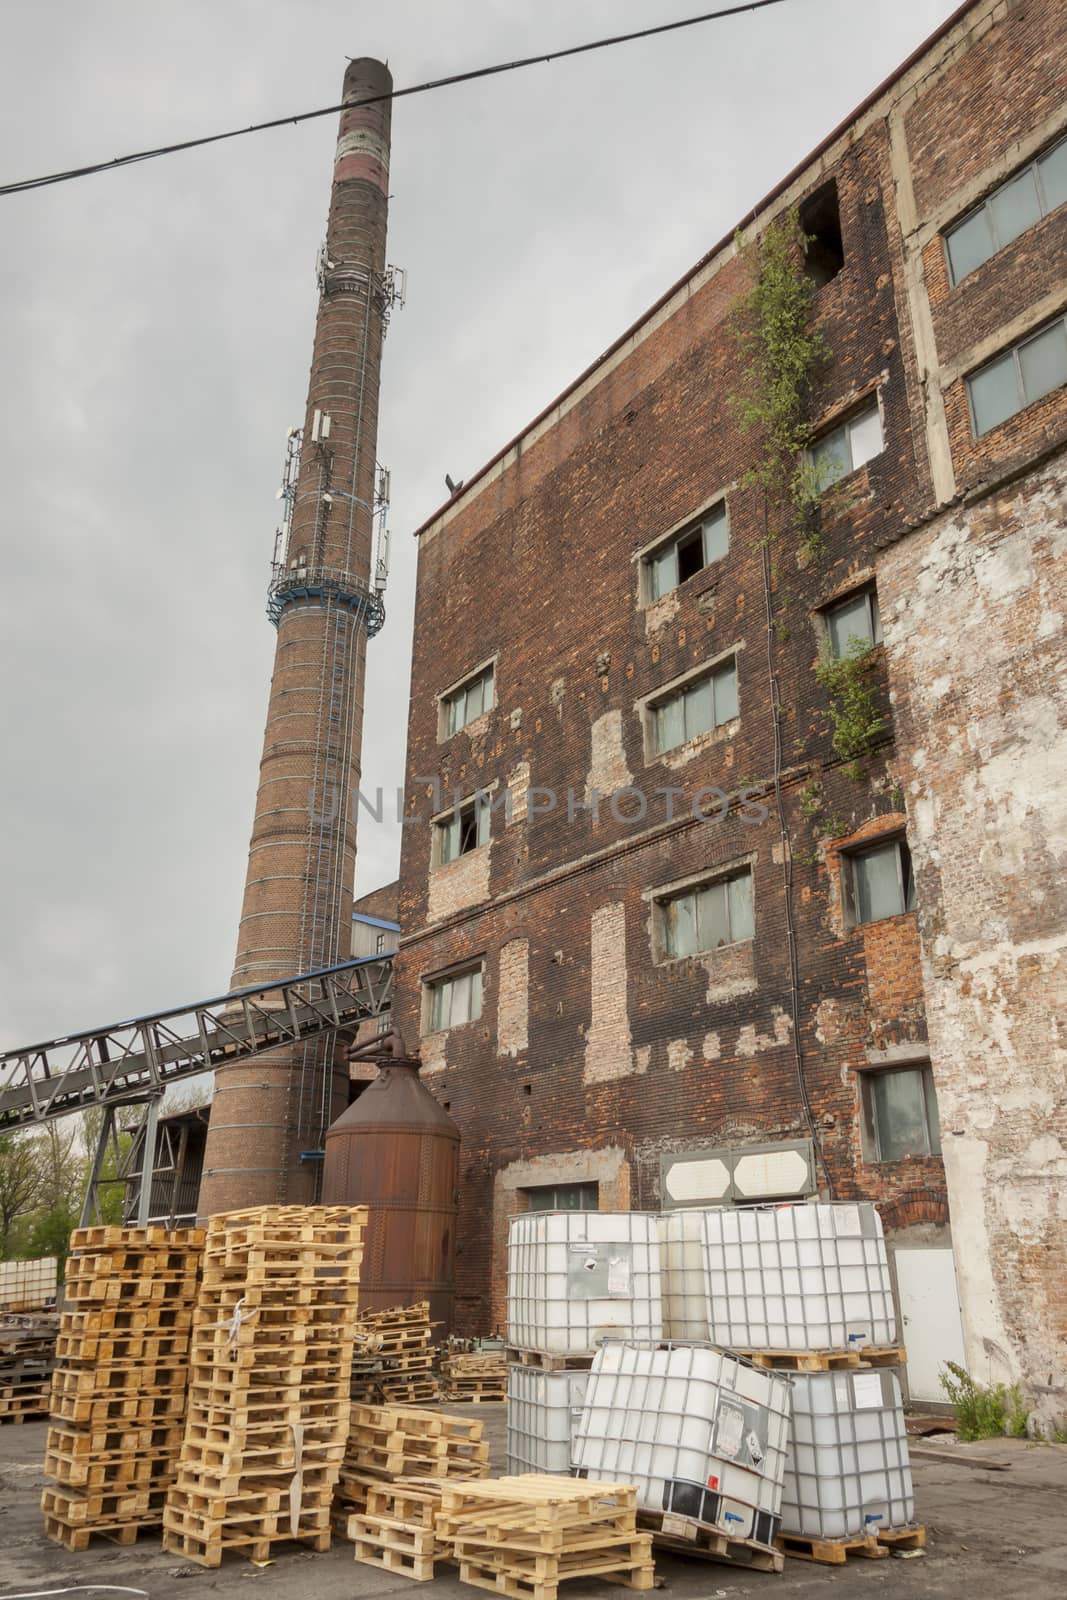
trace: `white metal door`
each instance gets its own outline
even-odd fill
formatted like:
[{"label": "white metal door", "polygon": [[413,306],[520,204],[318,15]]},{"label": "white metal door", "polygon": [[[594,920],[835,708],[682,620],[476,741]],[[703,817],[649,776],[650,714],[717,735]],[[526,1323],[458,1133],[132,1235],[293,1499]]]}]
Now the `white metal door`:
[{"label": "white metal door", "polygon": [[946,1402],[947,1397],[939,1381],[939,1372],[948,1360],[965,1366],[962,1320],[952,1250],[932,1249],[896,1249],[894,1253],[903,1338],[907,1351],[907,1374],[909,1395],[912,1402]]}]

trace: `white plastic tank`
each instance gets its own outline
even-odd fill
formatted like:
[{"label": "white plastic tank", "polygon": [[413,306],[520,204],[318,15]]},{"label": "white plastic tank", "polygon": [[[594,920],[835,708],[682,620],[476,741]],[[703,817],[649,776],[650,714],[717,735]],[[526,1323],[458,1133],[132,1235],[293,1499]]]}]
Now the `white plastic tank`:
[{"label": "white plastic tank", "polygon": [[745,1361],[705,1345],[677,1345],[611,1341],[596,1355],[574,1441],[574,1467],[579,1476],[636,1484],[640,1508],[698,1520],[734,1538],[770,1546],[778,1532],[790,1420],[790,1380],[787,1375],[758,1369]]},{"label": "white plastic tank", "polygon": [[549,1370],[513,1363],[509,1367],[507,1410],[507,1474],[535,1473],[570,1474],[572,1459],[572,1440],[581,1412],[589,1379],[589,1371]]},{"label": "white plastic tank", "polygon": [[782,1504],[782,1531],[811,1537],[852,1538],[913,1522],[914,1500],[900,1383],[894,1370],[881,1370],[793,1375],[793,1429],[786,1464]]},{"label": "white plastic tank", "polygon": [[604,1337],[619,1336],[656,1340],[663,1337],[657,1216],[643,1213],[533,1212],[511,1219],[508,1252],[508,1341],[514,1348],[566,1355],[591,1355]]},{"label": "white plastic tank", "polygon": [[664,1338],[680,1342],[707,1342],[710,1338],[708,1319],[706,1278],[706,1252],[703,1223],[704,1212],[700,1209],[678,1209],[663,1212],[659,1218],[659,1230]]},{"label": "white plastic tank", "polygon": [[708,1336],[713,1343],[736,1349],[819,1350],[894,1345],[898,1339],[887,1254],[880,1217],[871,1203],[820,1203],[705,1210],[703,1217]]}]

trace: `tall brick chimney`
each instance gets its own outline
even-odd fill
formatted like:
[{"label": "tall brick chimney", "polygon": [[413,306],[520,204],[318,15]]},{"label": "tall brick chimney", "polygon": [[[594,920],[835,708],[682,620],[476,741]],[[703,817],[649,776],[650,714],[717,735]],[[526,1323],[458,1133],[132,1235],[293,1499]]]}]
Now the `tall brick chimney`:
[{"label": "tall brick chimney", "polygon": [[[320,298],[298,470],[294,442],[286,537],[276,555],[269,605],[278,635],[232,988],[241,988],[327,967],[349,957],[367,638],[381,626],[384,614],[371,574],[381,348],[391,293],[385,258],[391,106],[388,100],[341,114],[320,282]],[[308,1153],[322,1151],[325,1129],[347,1104],[347,1067],[330,1041],[276,1052],[217,1071],[200,1198],[201,1214],[261,1204],[314,1202],[321,1167]],[[345,104],[391,91],[392,79],[382,62],[359,58],[344,73]]]}]

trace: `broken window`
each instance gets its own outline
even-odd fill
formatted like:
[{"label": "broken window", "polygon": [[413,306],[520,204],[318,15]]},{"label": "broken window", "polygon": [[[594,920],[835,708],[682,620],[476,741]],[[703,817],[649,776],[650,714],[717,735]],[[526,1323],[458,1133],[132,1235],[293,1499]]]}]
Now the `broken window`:
[{"label": "broken window", "polygon": [[524,1191],[530,1211],[596,1211],[599,1207],[598,1184],[594,1182],[563,1185],[538,1186]]},{"label": "broken window", "polygon": [[664,753],[738,716],[738,701],[736,661],[732,659],[708,675],[692,682],[676,693],[650,707],[654,745],[657,753]]},{"label": "broken window", "polygon": [[436,822],[438,864],[443,865],[473,851],[488,842],[490,807],[488,798],[482,797],[470,801],[460,806],[448,817]]},{"label": "broken window", "polygon": [[884,447],[880,410],[876,398],[846,420],[823,435],[811,445],[807,454],[815,470],[818,490],[825,490],[880,453]]},{"label": "broken window", "polygon": [[967,381],[975,437],[979,437],[1029,405],[1067,382],[1067,320],[1061,317],[996,357],[970,376]]},{"label": "broken window", "polygon": [[941,1148],[938,1110],[932,1074],[927,1064],[899,1068],[870,1070],[861,1073],[861,1093],[868,1158],[877,1161],[894,1161],[909,1156],[939,1155]]},{"label": "broken window", "polygon": [[836,181],[830,180],[802,203],[799,209],[799,224],[805,236],[805,273],[819,288],[832,280],[844,267],[844,255]]},{"label": "broken window", "polygon": [[751,871],[746,870],[658,901],[664,955],[670,960],[753,939],[754,934],[753,900]]},{"label": "broken window", "polygon": [[1067,201],[1067,138],[1061,141],[1002,184],[945,234],[951,282],[954,286],[1038,221]]},{"label": "broken window", "polygon": [[490,666],[471,678],[441,699],[441,737],[449,738],[494,706],[494,668]]},{"label": "broken window", "polygon": [[843,659],[857,655],[883,641],[877,595],[874,588],[870,587],[850,596],[830,607],[824,612],[832,658]]},{"label": "broken window", "polygon": [[698,521],[688,526],[678,535],[659,547],[646,559],[647,591],[650,600],[657,600],[727,554],[729,543],[728,517],[725,503],[721,502]]},{"label": "broken window", "polygon": [[481,1017],[482,999],[482,970],[479,966],[428,985],[430,998],[430,1031],[437,1032],[477,1020]]},{"label": "broken window", "polygon": [[851,853],[844,858],[844,886],[848,919],[852,923],[867,923],[898,915],[915,909],[915,893],[909,849],[904,839],[896,838],[867,849]]}]

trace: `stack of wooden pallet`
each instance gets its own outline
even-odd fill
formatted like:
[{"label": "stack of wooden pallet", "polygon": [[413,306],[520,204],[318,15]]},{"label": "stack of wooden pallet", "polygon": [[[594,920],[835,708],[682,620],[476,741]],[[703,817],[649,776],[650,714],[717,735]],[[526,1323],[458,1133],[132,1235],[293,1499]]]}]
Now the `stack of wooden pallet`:
[{"label": "stack of wooden pallet", "polygon": [[559,1583],[565,1579],[598,1576],[634,1589],[647,1590],[655,1586],[651,1535],[636,1531],[637,1491],[633,1486],[531,1474],[467,1484],[443,1483],[435,1530],[437,1540],[448,1545],[459,1567],[461,1581],[521,1600],[555,1600]]},{"label": "stack of wooden pallet", "polygon": [[423,1581],[434,1576],[434,1561],[449,1552],[434,1532],[436,1510],[440,1503],[442,1483],[486,1478],[489,1466],[488,1444],[482,1440],[482,1424],[438,1412],[397,1407],[353,1406],[347,1455],[337,1491],[334,1514],[354,1543],[356,1560]]},{"label": "stack of wooden pallet", "polygon": [[58,1314],[43,1312],[31,1312],[0,1316],[0,1423],[18,1423],[48,1414],[51,1381],[59,1322]]},{"label": "stack of wooden pallet", "polygon": [[177,1477],[168,1495],[164,1515],[164,1548],[208,1567],[219,1566],[224,1550],[235,1549],[263,1561],[277,1544],[294,1538],[322,1551],[330,1544],[330,1508],[348,1437],[350,1380],[366,1207],[265,1207],[213,1217],[208,1227],[203,1280],[194,1318],[186,1425]]},{"label": "stack of wooden pallet", "polygon": [[434,1358],[429,1302],[423,1301],[410,1306],[401,1306],[365,1313],[360,1320],[353,1374],[353,1399],[365,1402],[380,1400],[390,1404],[404,1404],[436,1399],[440,1391],[433,1368]]},{"label": "stack of wooden pallet", "polygon": [[77,1230],[72,1236],[65,1285],[67,1305],[60,1322],[51,1395],[52,1426],[48,1432],[44,1471],[54,1482],[41,1494],[46,1536],[74,1551],[86,1549],[94,1533],[128,1544],[135,1542],[139,1530],[161,1523],[164,1498],[176,1470],[188,1371],[188,1346],[204,1236],[201,1230],[150,1228],[96,1227]]},{"label": "stack of wooden pallet", "polygon": [[441,1364],[442,1394],[447,1400],[469,1402],[504,1402],[507,1398],[507,1362],[504,1351],[451,1352],[443,1356]]}]

